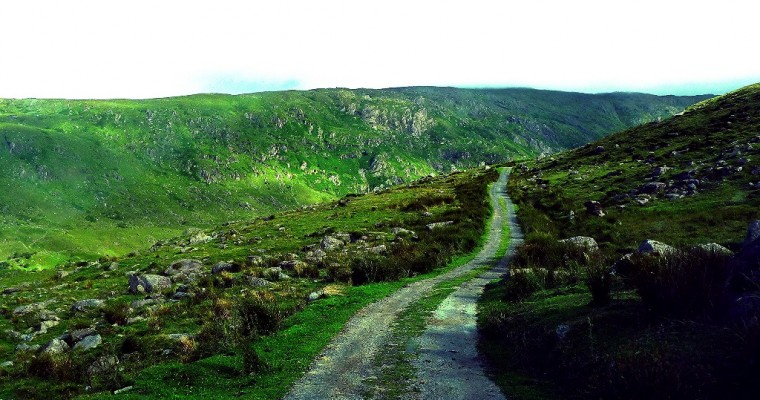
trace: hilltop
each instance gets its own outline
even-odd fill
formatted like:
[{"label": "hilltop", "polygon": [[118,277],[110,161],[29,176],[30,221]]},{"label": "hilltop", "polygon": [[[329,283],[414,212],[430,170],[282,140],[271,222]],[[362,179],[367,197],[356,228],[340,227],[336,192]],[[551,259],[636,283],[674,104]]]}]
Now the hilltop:
[{"label": "hilltop", "polygon": [[0,258],[6,266],[30,267],[55,265],[69,259],[121,255],[194,228],[269,213],[383,188],[429,175],[474,166],[549,153],[578,146],[618,130],[672,115],[709,96],[681,97],[623,93],[593,95],[521,89],[477,90],[420,87],[379,90],[333,89],[263,93],[234,96],[209,94],[150,100],[0,100],[0,188],[0,236]]}]

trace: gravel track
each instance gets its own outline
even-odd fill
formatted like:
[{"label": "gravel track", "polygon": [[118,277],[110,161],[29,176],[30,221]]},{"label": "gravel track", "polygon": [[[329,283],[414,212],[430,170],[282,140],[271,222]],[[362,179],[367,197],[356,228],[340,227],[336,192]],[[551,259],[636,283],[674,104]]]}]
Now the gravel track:
[{"label": "gravel track", "polygon": [[[490,194],[491,202],[494,210],[486,242],[478,255],[469,263],[435,277],[415,282],[400,289],[391,295],[362,309],[349,320],[342,331],[317,357],[303,377],[294,384],[285,399],[361,399],[366,392],[365,381],[374,379],[377,375],[373,361],[374,357],[388,345],[392,335],[392,326],[398,315],[412,303],[420,299],[438,283],[456,278],[472,270],[492,262],[500,245],[502,229],[507,222],[511,225],[514,233],[516,227],[511,209],[511,204],[507,198],[508,210],[504,209],[498,198],[506,198],[505,188],[509,173],[502,169],[499,179],[492,187]],[[441,382],[429,378],[425,369],[420,370],[422,380],[417,382],[425,394],[426,386],[439,387]],[[460,369],[464,372],[468,368],[476,368],[486,381],[480,364],[474,364],[470,367]],[[497,268],[493,279],[503,270],[506,263],[502,261]],[[473,314],[477,297],[473,297],[470,302]],[[425,364],[442,365],[435,358]],[[447,394],[440,397],[435,395],[426,398],[452,398]],[[476,342],[474,337],[469,345],[474,349]],[[475,330],[473,321],[471,329]],[[465,331],[471,327],[463,327]]]}]

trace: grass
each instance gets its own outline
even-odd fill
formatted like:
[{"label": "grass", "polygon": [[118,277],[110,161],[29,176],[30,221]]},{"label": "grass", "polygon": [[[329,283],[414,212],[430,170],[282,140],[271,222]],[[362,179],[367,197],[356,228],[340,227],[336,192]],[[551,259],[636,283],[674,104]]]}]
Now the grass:
[{"label": "grass", "polygon": [[[589,287],[573,280],[549,287],[540,286],[520,300],[512,295],[510,281],[490,284],[480,304],[479,324],[486,337],[480,346],[495,367],[493,377],[513,398],[751,398],[757,387],[753,374],[757,374],[756,310],[739,311],[738,303],[724,302],[726,296],[756,296],[755,288],[745,293],[727,285],[732,276],[725,262],[690,251],[665,259],[633,258],[632,271],[613,277],[609,304],[593,304]],[[581,235],[594,237],[611,262],[636,249],[644,239],[653,239],[687,249],[697,244],[715,242],[738,251],[749,221],[760,218],[760,197],[749,183],[758,179],[750,172],[757,169],[760,85],[753,85],[694,107],[683,115],[618,133],[584,147],[516,167],[508,190],[520,208],[519,220],[528,237],[515,262],[530,260],[530,267],[569,268],[570,257],[552,257],[555,240]],[[697,191],[680,198],[669,199],[662,193],[650,195],[642,206],[636,200],[644,183],[655,181],[666,184],[666,190],[674,194],[686,173],[693,170],[692,177],[699,180]],[[584,202],[599,201],[606,215],[601,217],[586,214]],[[544,238],[538,259],[531,239]],[[652,177],[655,167],[669,166],[661,177]]]},{"label": "grass", "polygon": [[[0,99],[0,171],[0,186],[14,189],[0,193],[0,260],[7,267],[22,269],[52,268],[68,261],[123,255],[177,235],[189,227],[208,229],[229,220],[242,220],[336,199],[348,194],[380,190],[429,175],[536,154],[551,149],[568,148],[634,124],[677,113],[703,97],[662,97],[634,94],[589,95],[519,89],[509,90],[476,90],[441,88],[407,88],[382,90],[325,89],[302,92],[278,92],[235,96],[207,94],[154,100],[78,100]],[[15,253],[28,253],[31,257],[14,257]]]}]

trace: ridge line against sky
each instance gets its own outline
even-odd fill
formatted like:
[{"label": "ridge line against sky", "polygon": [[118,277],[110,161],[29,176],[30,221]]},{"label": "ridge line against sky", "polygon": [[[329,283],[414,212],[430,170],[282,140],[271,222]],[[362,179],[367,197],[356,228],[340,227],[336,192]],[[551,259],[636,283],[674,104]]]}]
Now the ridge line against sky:
[{"label": "ridge line against sky", "polygon": [[592,93],[623,91],[681,95],[720,94],[760,80],[760,53],[753,51],[758,6],[746,1],[723,0],[718,7],[710,3],[671,0],[666,2],[651,0],[613,2],[594,0],[561,1],[549,0],[517,1],[462,0],[416,1],[281,0],[274,2],[219,0],[212,1],[82,0],[9,0],[0,5],[0,35],[5,38],[0,66],[0,98],[154,98],[214,92],[234,94],[278,90],[339,87],[376,88],[415,86],[447,86],[471,88],[523,87]]}]

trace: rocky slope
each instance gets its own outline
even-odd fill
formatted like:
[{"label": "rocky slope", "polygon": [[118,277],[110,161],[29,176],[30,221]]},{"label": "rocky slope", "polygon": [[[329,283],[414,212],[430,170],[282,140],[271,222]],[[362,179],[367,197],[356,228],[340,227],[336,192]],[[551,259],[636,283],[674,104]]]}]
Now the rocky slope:
[{"label": "rocky slope", "polygon": [[445,88],[404,88],[383,90],[328,89],[303,92],[277,92],[235,96],[223,95],[199,95],[168,99],[83,101],[61,100],[0,100],[0,187],[8,189],[0,191],[0,230],[6,240],[0,244],[0,259],[15,256],[13,265],[52,265],[72,256],[118,255],[182,231],[188,226],[199,226],[308,204],[354,192],[364,192],[411,180],[432,173],[551,152],[576,146],[618,130],[678,113],[705,96],[681,97],[620,93],[593,95],[520,89],[472,90]]}]

